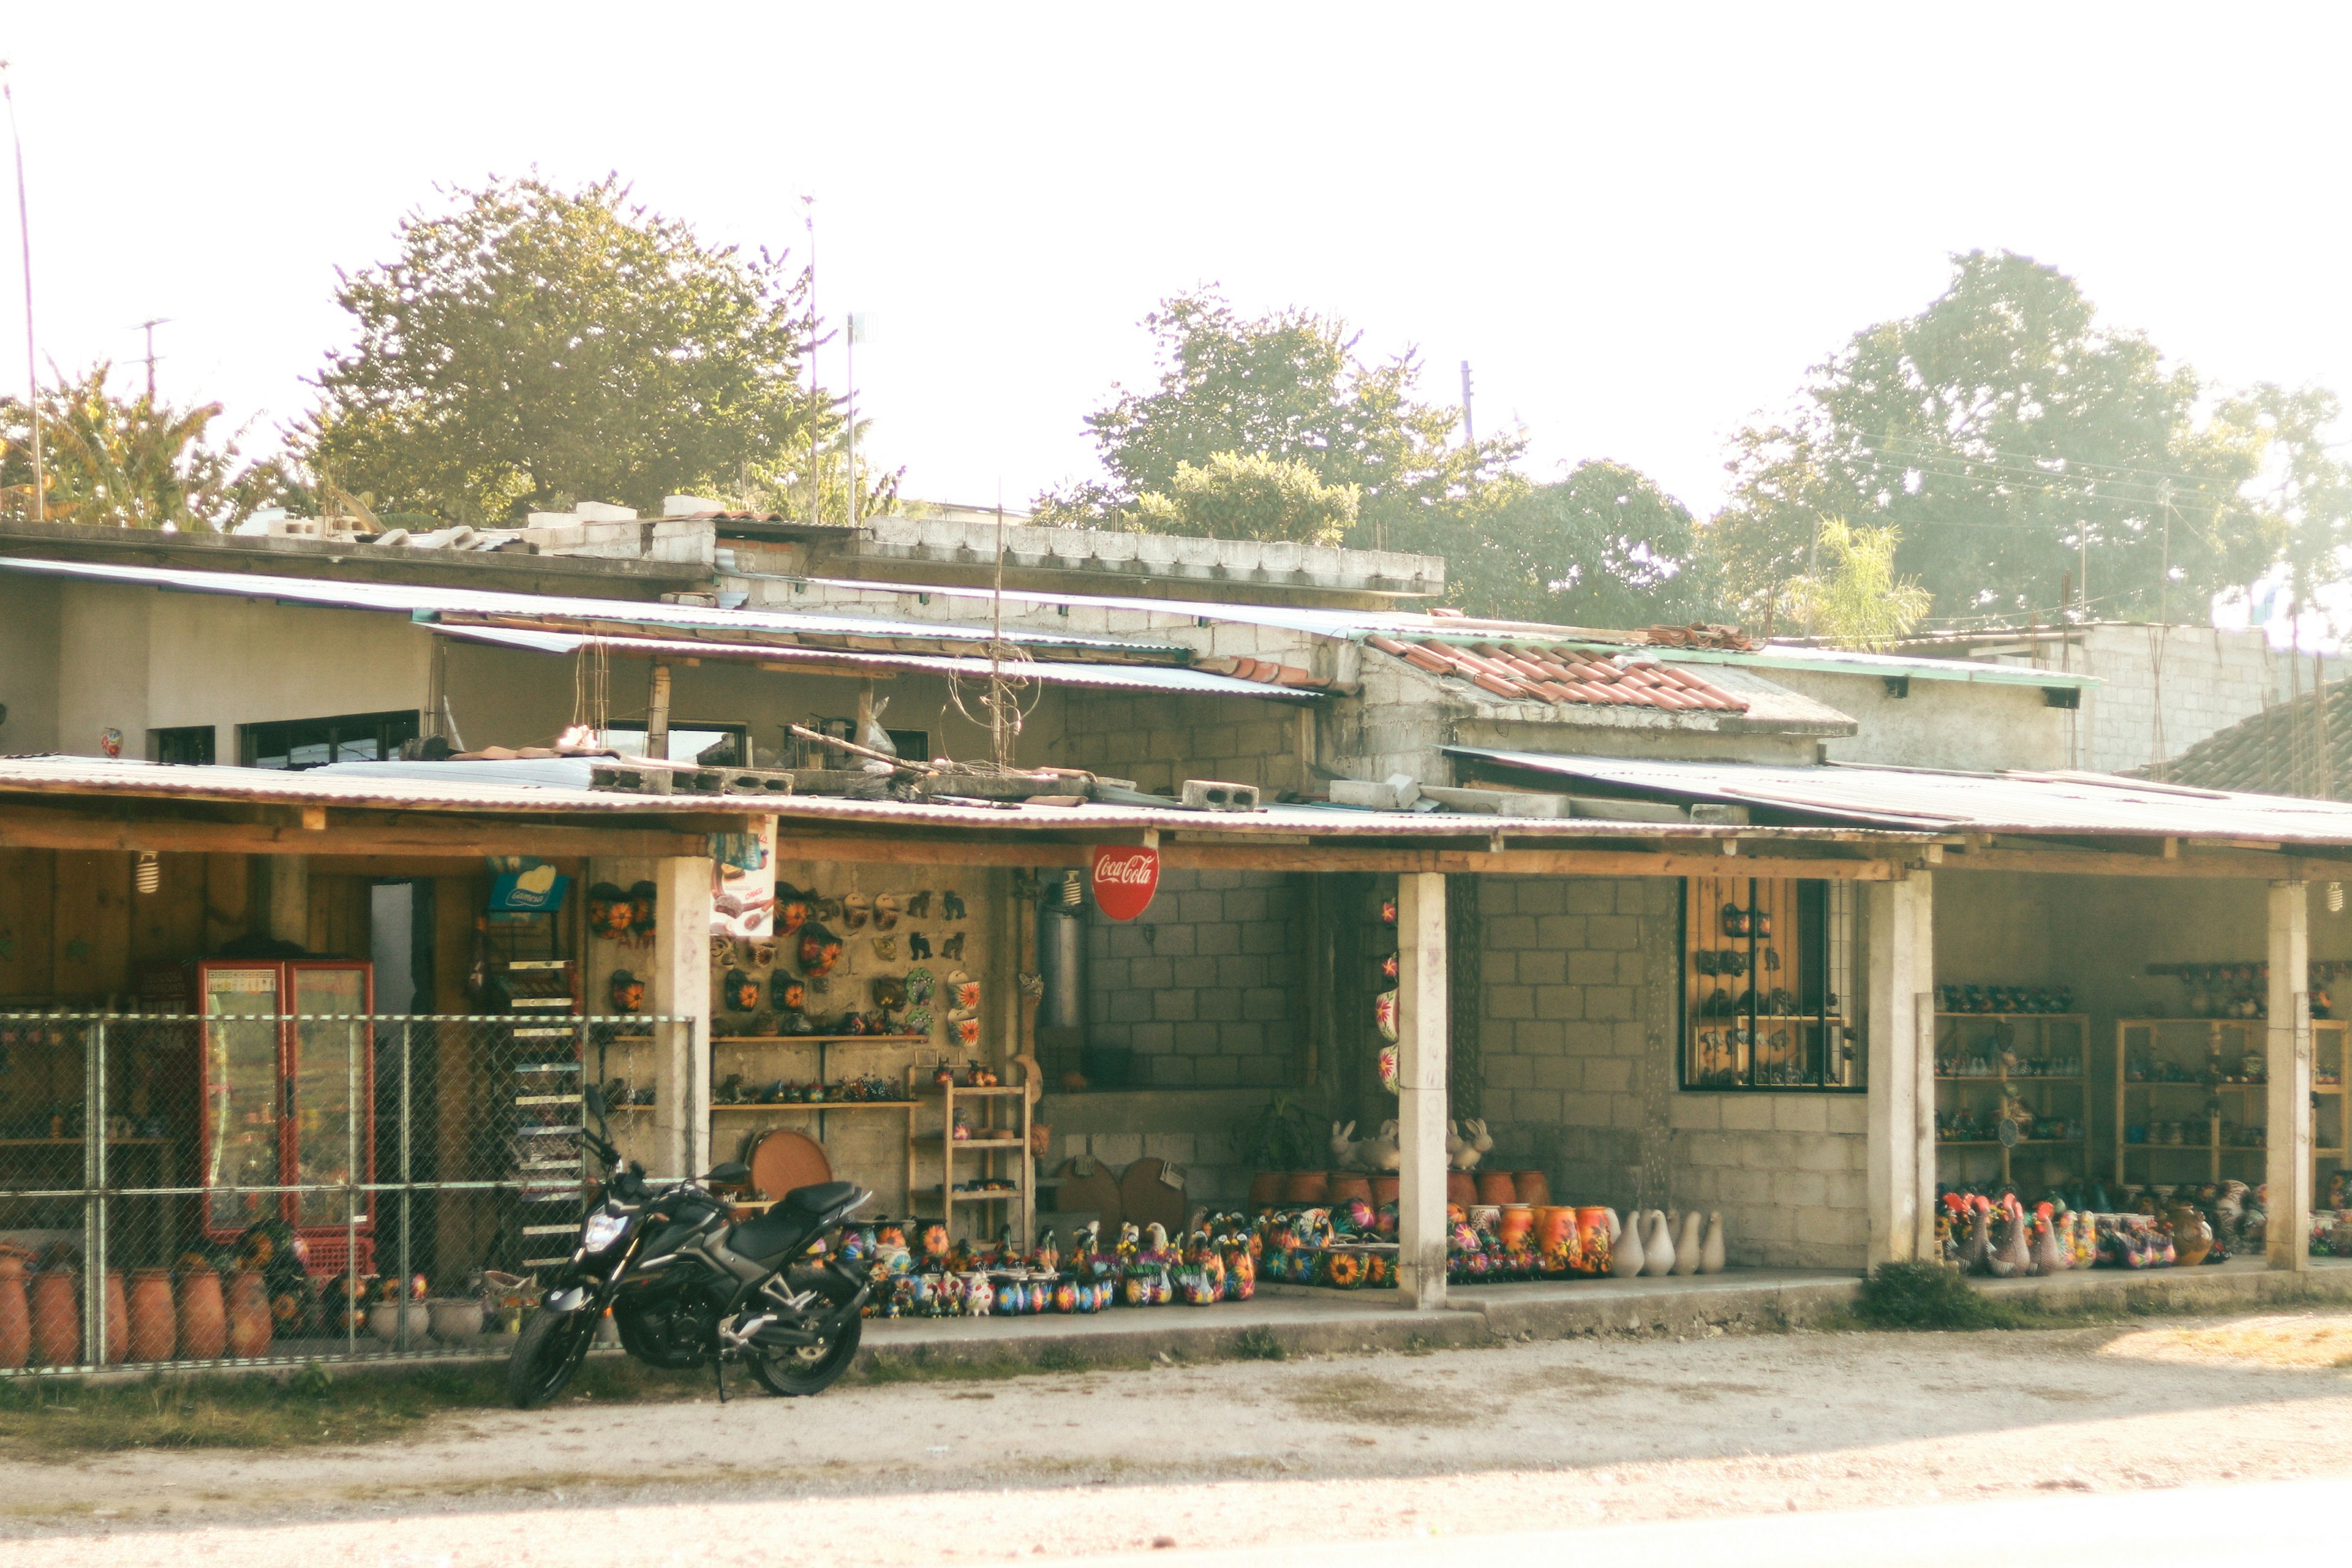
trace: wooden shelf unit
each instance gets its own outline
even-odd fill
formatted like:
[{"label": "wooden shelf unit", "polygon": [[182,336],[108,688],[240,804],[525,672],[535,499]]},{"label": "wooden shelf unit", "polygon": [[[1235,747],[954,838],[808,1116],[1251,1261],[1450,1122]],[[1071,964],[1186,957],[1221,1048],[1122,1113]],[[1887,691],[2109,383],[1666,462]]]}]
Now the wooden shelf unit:
[{"label": "wooden shelf unit", "polygon": [[[1969,1108],[1990,1112],[2002,1097],[2031,1098],[2021,1091],[2036,1087],[2072,1089],[2073,1107],[2041,1104],[2034,1108],[2042,1114],[2069,1116],[2084,1127],[2084,1137],[2057,1140],[2021,1138],[2011,1145],[1996,1140],[1938,1140],[1937,1180],[1956,1184],[1986,1178],[1959,1168],[1965,1162],[1964,1151],[1990,1150],[1999,1153],[1998,1181],[2012,1184],[2012,1152],[2017,1150],[2075,1150],[2087,1174],[2090,1088],[2088,1075],[2089,1016],[2071,1013],[1969,1013],[1936,1014],[1935,1061],[1936,1110],[1961,1109],[1971,1089],[1992,1091],[1983,1104]],[[2008,1071],[2004,1066],[1989,1074],[1951,1074],[1941,1070],[1947,1062],[1968,1059],[1985,1044],[1997,1044],[2021,1061],[2071,1055],[2083,1070],[2070,1075]],[[2006,1028],[2008,1041],[1987,1041],[1967,1028],[1971,1023],[1992,1025],[1996,1037]],[[1952,1169],[1947,1170],[1942,1154],[1953,1151]]]},{"label": "wooden shelf unit", "polygon": [[[710,1041],[712,1101],[709,1107],[714,1152],[719,1145],[718,1124],[720,1116],[754,1113],[773,1117],[800,1113],[815,1117],[814,1137],[820,1144],[825,1141],[828,1117],[835,1112],[890,1110],[905,1114],[907,1135],[912,1136],[917,1103],[913,1099],[885,1100],[755,1101],[719,1102],[716,1094],[722,1058],[734,1052],[761,1052],[781,1047],[814,1048],[816,1055],[815,1081],[831,1085],[830,1057],[835,1047],[868,1046],[909,1049],[932,1045],[929,1035],[831,1035],[740,1036],[714,1037]],[[913,1068],[906,1068],[906,1082],[912,1083]]]},{"label": "wooden shelf unit", "polygon": [[[2133,1180],[2132,1161],[2141,1156],[2141,1180],[2219,1182],[2231,1177],[2257,1186],[2265,1179],[2268,1081],[2243,1079],[2244,1058],[2250,1054],[2266,1058],[2268,1018],[2146,1017],[2117,1020],[2116,1062],[2115,1179],[2121,1185]],[[2324,1205],[2329,1173],[2352,1170],[2352,1097],[2345,1093],[2347,1034],[2352,1034],[2352,1020],[2312,1019],[2314,1089],[2318,1104],[2313,1124],[2314,1206]],[[2127,1074],[2135,1047],[2156,1056],[2169,1037],[2170,1047],[2161,1057],[2201,1074],[2217,1053],[2224,1072],[2242,1080],[2218,1082],[2131,1079]],[[2138,1097],[2139,1124],[2148,1127],[2159,1120],[2204,1123],[2205,1138],[2176,1144],[2126,1141],[2135,1096]],[[2223,1142],[2221,1127],[2228,1121],[2265,1130],[2263,1142]],[[2202,1155],[2202,1174],[2184,1170],[2177,1159],[2159,1164],[2156,1156]],[[2223,1114],[2192,1115],[2203,1102],[2217,1102]]]},{"label": "wooden shelf unit", "polygon": [[[941,1121],[937,1131],[918,1132],[916,1116],[908,1117],[907,1185],[911,1208],[919,1199],[939,1204],[941,1221],[953,1236],[957,1206],[1007,1205],[1002,1223],[1013,1226],[1017,1244],[1024,1250],[1034,1243],[1034,1163],[1029,1152],[1033,1102],[1027,1087],[1001,1085],[983,1088],[920,1085],[910,1067],[907,1080],[917,1105],[939,1108]],[[992,1190],[956,1190],[959,1157],[977,1158],[979,1167],[970,1174],[1006,1180],[1011,1185]],[[959,1142],[952,1135],[959,1103],[972,1111],[971,1137]],[[919,1160],[938,1159],[942,1174],[937,1184],[919,1186]],[[984,1226],[988,1215],[975,1216]]]}]

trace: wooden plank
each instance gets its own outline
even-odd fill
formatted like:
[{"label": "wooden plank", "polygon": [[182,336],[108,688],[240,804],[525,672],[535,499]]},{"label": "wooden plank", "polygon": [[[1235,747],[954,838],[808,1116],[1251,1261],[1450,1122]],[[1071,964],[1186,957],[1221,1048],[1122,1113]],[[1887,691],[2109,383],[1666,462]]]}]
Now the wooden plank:
[{"label": "wooden plank", "polygon": [[131,855],[117,851],[80,851],[58,856],[55,903],[55,994],[61,1000],[95,1001],[129,989],[130,916]]},{"label": "wooden plank", "polygon": [[247,857],[241,854],[211,854],[204,857],[205,874],[203,922],[199,948],[203,953],[217,953],[226,943],[247,933],[250,927],[251,866]]},{"label": "wooden plank", "polygon": [[0,997],[45,1002],[54,994],[53,948],[54,852],[42,849],[0,849]]},{"label": "wooden plank", "polygon": [[1973,848],[1965,853],[1947,852],[1940,869],[1964,871],[1971,869],[2147,878],[2247,878],[2271,879],[2326,880],[2352,879],[2352,859],[2335,859],[2323,857],[2220,852],[2182,856],[2173,860],[2149,856],[2057,849]]},{"label": "wooden plank", "polygon": [[205,945],[207,859],[196,855],[166,855],[159,858],[160,886],[154,894],[138,893],[134,886],[130,910],[130,957],[134,977],[139,967],[153,963],[178,963],[199,955]]},{"label": "wooden plank", "polygon": [[309,855],[326,850],[341,855],[434,855],[468,858],[498,855],[529,855],[545,858],[597,855],[659,857],[707,855],[706,833],[616,826],[611,828],[548,825],[524,820],[443,823],[425,816],[361,825],[337,824],[313,833],[297,826],[164,819],[130,822],[36,810],[0,810],[0,847],[46,848],[70,851],[131,851],[152,849],[167,853]]}]

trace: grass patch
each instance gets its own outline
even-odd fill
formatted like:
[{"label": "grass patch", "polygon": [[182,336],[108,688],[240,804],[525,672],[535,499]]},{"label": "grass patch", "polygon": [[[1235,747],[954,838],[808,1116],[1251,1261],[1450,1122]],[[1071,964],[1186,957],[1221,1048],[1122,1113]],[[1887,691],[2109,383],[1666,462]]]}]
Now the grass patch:
[{"label": "grass patch", "polygon": [[[22,1450],[86,1453],[155,1448],[261,1449],[299,1446],[368,1444],[411,1435],[436,1417],[451,1413],[508,1408],[504,1364],[474,1363],[394,1372],[335,1373],[313,1362],[288,1375],[162,1374],[140,1380],[92,1382],[23,1378],[0,1381],[0,1445]],[[583,1365],[562,1401],[626,1403],[688,1397],[709,1391],[709,1378],[660,1373],[620,1357],[595,1357]]]},{"label": "grass patch", "polygon": [[1885,1263],[1872,1270],[1858,1289],[1852,1316],[1864,1326],[1875,1329],[1955,1330],[2004,1329],[2026,1326],[2026,1313],[2009,1303],[1994,1300],[1969,1286],[1958,1268],[1935,1261]]},{"label": "grass patch", "polygon": [[1314,1378],[1286,1392],[1287,1400],[1303,1414],[1335,1423],[1356,1426],[1453,1427],[1465,1426],[1481,1417],[1481,1412],[1465,1398],[1431,1390],[1425,1385],[1408,1388],[1377,1376],[1359,1373]]},{"label": "grass patch", "polygon": [[1234,1359],[1267,1362],[1286,1360],[1287,1351],[1280,1337],[1269,1328],[1259,1326],[1243,1330],[1235,1335],[1227,1347],[1227,1354]]},{"label": "grass patch", "polygon": [[1025,1358],[999,1353],[982,1359],[960,1359],[933,1354],[929,1347],[918,1347],[904,1353],[877,1354],[850,1373],[847,1382],[879,1386],[916,1383],[965,1383],[999,1381],[1025,1376],[1058,1375],[1084,1372],[1147,1370],[1150,1363],[1141,1357],[1097,1357],[1067,1345],[1042,1345],[1034,1356]]}]

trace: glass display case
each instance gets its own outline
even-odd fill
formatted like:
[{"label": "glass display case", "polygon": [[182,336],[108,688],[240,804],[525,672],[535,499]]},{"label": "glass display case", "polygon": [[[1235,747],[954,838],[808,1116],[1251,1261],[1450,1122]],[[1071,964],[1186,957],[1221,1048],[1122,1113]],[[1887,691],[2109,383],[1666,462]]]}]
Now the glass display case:
[{"label": "glass display case", "polygon": [[257,1222],[282,1217],[310,1244],[314,1271],[368,1265],[374,1221],[368,1194],[354,1188],[373,1181],[372,965],[358,960],[205,961],[197,965],[197,992],[204,1017],[199,1181],[203,1190],[203,1229],[214,1240],[229,1240]]}]

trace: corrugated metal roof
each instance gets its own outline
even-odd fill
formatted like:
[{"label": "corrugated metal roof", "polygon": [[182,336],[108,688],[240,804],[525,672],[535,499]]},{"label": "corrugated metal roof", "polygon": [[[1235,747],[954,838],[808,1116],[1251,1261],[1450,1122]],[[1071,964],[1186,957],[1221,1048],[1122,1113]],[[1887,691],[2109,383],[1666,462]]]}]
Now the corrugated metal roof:
[{"label": "corrugated metal roof", "polygon": [[[983,658],[637,637],[598,637],[580,634],[468,625],[434,624],[435,633],[536,652],[568,655],[588,646],[627,656],[756,661],[766,667],[808,666],[819,673],[827,668],[838,670],[915,671],[986,679],[992,668]],[[1034,660],[1006,666],[1008,672],[1048,683],[1095,689],[1302,700],[1315,698],[1317,692],[1174,666]]]},{"label": "corrugated metal roof", "polygon": [[[1344,838],[1460,839],[1507,834],[1514,839],[1625,839],[1630,825],[1592,819],[1527,818],[1276,805],[1254,813],[1218,813],[1118,805],[978,806],[811,795],[639,795],[499,780],[529,776],[562,759],[340,765],[301,772],[157,764],[80,757],[0,757],[0,800],[64,796],[175,798],[369,808],[535,813],[774,815],[785,819],[969,828],[981,832],[1060,832],[1078,835],[1149,827],[1200,834]],[[1641,838],[1876,842],[1896,847],[1932,836],[1918,833],[1821,826],[1748,827],[1711,825],[1641,823],[1630,830]],[[451,783],[425,770],[450,768]]]},{"label": "corrugated metal roof", "polygon": [[[736,634],[969,642],[985,639],[989,628],[966,623],[915,623],[840,614],[807,615],[773,610],[728,609],[635,601],[521,594],[442,586],[305,579],[260,574],[0,557],[0,571],[275,600],[295,604],[406,614],[420,617],[456,615],[634,625]],[[1040,649],[1106,650],[1140,657],[1183,658],[1181,647],[1006,627],[1005,639]]]},{"label": "corrugated metal roof", "polygon": [[1448,746],[1449,754],[1669,795],[1746,804],[1880,826],[1979,832],[2107,835],[2352,845],[2352,805],[2288,797],[2193,790],[2102,774],[2062,772],[1973,773],[1840,764],[1803,766],[1603,758]]}]

